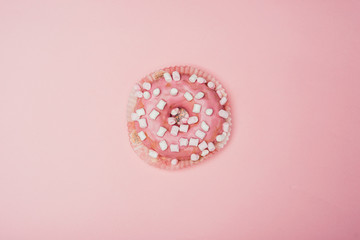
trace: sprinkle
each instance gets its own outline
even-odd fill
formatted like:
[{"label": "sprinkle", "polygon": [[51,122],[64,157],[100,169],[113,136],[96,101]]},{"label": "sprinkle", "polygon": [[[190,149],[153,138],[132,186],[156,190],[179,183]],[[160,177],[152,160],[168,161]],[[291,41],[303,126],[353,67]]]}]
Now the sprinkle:
[{"label": "sprinkle", "polygon": [[155,151],[150,149],[149,152],[149,156],[153,158],[157,158],[158,157],[158,153]]},{"label": "sprinkle", "polygon": [[184,97],[185,97],[187,101],[189,101],[193,100],[193,95],[192,97],[191,93],[187,92],[185,92]]},{"label": "sprinkle", "polygon": [[198,117],[194,116],[190,117],[188,120],[188,124],[193,124],[197,122],[198,122]]},{"label": "sprinkle", "polygon": [[220,100],[220,104],[223,105],[227,102],[227,98],[226,97],[222,97]]},{"label": "sprinkle", "polygon": [[191,154],[191,159],[192,161],[196,161],[200,159],[198,158],[200,158],[198,154]]},{"label": "sprinkle", "polygon": [[137,91],[136,90],[135,95],[137,98],[142,98],[143,97],[143,93],[141,91]]},{"label": "sprinkle", "polygon": [[204,97],[204,93],[202,92],[198,92],[195,96],[196,99],[200,99]]},{"label": "sprinkle", "polygon": [[141,141],[145,140],[146,138],[146,136],[144,132],[143,131],[139,131],[141,132],[138,132],[138,135]]},{"label": "sprinkle", "polygon": [[151,84],[148,82],[144,82],[143,84],[143,88],[147,90],[150,90],[151,88]]},{"label": "sprinkle", "polygon": [[198,138],[203,139],[205,137],[206,133],[200,130],[198,130],[195,132],[195,136],[200,137]]},{"label": "sprinkle", "polygon": [[172,134],[170,135],[177,136],[179,131],[179,127],[177,126],[172,126],[171,131],[170,133]]},{"label": "sprinkle", "polygon": [[189,146],[198,146],[199,139],[191,138],[190,138],[189,142]]},{"label": "sprinkle", "polygon": [[197,77],[197,76],[198,75],[194,74],[190,76],[189,81],[193,83],[196,81]]},{"label": "sprinkle", "polygon": [[176,119],[173,117],[169,117],[168,120],[168,124],[170,125],[174,125],[176,123]]},{"label": "sprinkle", "polygon": [[207,114],[205,115],[211,116],[213,113],[213,109],[209,108],[207,109],[206,109],[205,113]]},{"label": "sprinkle", "polygon": [[187,140],[189,139],[184,138],[180,138],[179,140],[180,146],[187,146],[189,141]]},{"label": "sprinkle", "polygon": [[181,124],[183,125],[180,125],[180,132],[187,132],[189,128],[189,125],[185,124]]},{"label": "sprinkle", "polygon": [[135,121],[139,120],[139,115],[136,113],[131,113],[131,120],[133,121]]},{"label": "sprinkle", "polygon": [[204,150],[203,152],[202,150],[201,156],[203,156],[203,157],[209,154],[209,150]]},{"label": "sprinkle", "polygon": [[211,141],[210,143],[209,141],[208,146],[209,151],[214,151],[215,150],[215,146]]},{"label": "sprinkle", "polygon": [[160,114],[157,110],[153,109],[149,115],[150,118],[154,120],[158,117],[159,113]]},{"label": "sprinkle", "polygon": [[198,148],[202,151],[206,149],[207,147],[207,143],[204,141],[202,142],[198,145]]},{"label": "sprinkle", "polygon": [[165,133],[167,130],[167,129],[161,126],[160,127],[158,131],[157,130],[157,134],[159,137],[163,137]]},{"label": "sprinkle", "polygon": [[170,91],[170,93],[172,96],[176,96],[178,93],[178,89],[174,88],[173,87]]},{"label": "sprinkle", "polygon": [[204,121],[202,121],[201,126],[201,128],[205,131],[209,131],[209,127],[210,128],[208,124]]},{"label": "sprinkle", "polygon": [[136,112],[139,117],[145,115],[145,111],[144,108],[139,108],[141,109],[137,109]]},{"label": "sprinkle", "polygon": [[172,159],[171,161],[171,165],[177,165],[178,161],[177,159]]},{"label": "sprinkle", "polygon": [[174,116],[178,114],[179,112],[179,108],[175,108],[171,110],[171,115]]},{"label": "sprinkle", "polygon": [[197,82],[201,84],[206,82],[206,80],[204,78],[200,77],[198,77],[197,80]]},{"label": "sprinkle", "polygon": [[224,122],[226,123],[223,123],[223,130],[224,132],[228,132],[229,130],[229,126],[230,126],[228,122]]},{"label": "sprinkle", "polygon": [[171,75],[167,72],[166,71],[163,75],[166,82],[171,82],[172,80]]},{"label": "sprinkle", "polygon": [[180,76],[179,72],[175,71],[172,73],[173,80],[175,81],[179,81],[180,80]]},{"label": "sprinkle", "polygon": [[164,140],[163,140],[159,142],[160,149],[163,151],[165,151],[168,147],[167,142]]},{"label": "sprinkle", "polygon": [[201,109],[201,105],[199,104],[194,104],[193,108],[193,112],[196,113],[200,113]]},{"label": "sprinkle", "polygon": [[163,110],[166,104],[166,101],[165,101],[161,99],[158,103],[157,106],[157,108],[161,109],[162,110]]},{"label": "sprinkle", "polygon": [[208,82],[207,85],[210,89],[214,89],[215,88],[215,84],[212,82]]},{"label": "sprinkle", "polygon": [[218,116],[225,118],[225,119],[228,118],[229,115],[228,112],[222,109],[221,109],[218,114],[220,115]]},{"label": "sprinkle", "polygon": [[153,94],[154,96],[158,96],[160,94],[160,90],[161,89],[157,88],[153,90]]},{"label": "sprinkle", "polygon": [[147,122],[145,118],[141,119],[138,120],[140,128],[146,128],[147,126]]},{"label": "sprinkle", "polygon": [[179,145],[175,144],[171,144],[170,147],[170,151],[173,152],[179,152]]},{"label": "sprinkle", "polygon": [[146,91],[143,93],[143,97],[146,99],[149,99],[151,96],[150,92]]}]

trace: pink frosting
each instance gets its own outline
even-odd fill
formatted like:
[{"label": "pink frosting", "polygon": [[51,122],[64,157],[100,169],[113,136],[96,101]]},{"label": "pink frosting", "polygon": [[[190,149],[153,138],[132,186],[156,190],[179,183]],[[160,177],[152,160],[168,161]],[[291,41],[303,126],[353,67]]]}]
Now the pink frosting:
[{"label": "pink frosting", "polygon": [[[144,128],[140,128],[139,123],[135,123],[136,132],[144,131],[147,137],[143,142],[145,146],[158,152],[160,158],[163,157],[172,159],[175,158],[179,160],[189,160],[192,153],[201,154],[201,150],[196,146],[180,146],[179,141],[180,138],[195,138],[199,139],[199,145],[203,141],[215,143],[216,136],[222,133],[222,124],[226,121],[217,114],[224,107],[219,103],[220,99],[215,90],[211,89],[205,84],[197,83],[199,82],[192,83],[188,80],[190,76],[182,73],[180,81],[176,81],[166,82],[162,76],[150,84],[152,89],[148,90],[143,89],[143,91],[149,91],[151,95],[150,99],[138,98],[135,109],[145,108],[145,115],[140,117],[146,119],[148,127]],[[198,122],[189,126],[188,132],[178,132],[177,137],[170,134],[172,126],[168,124],[168,118],[172,109],[177,107],[182,108],[186,110],[190,116],[198,116]],[[196,137],[195,133],[198,129],[206,133],[206,135],[203,140]],[[157,132],[161,126],[168,130],[163,137],[158,137]],[[166,140],[168,147],[165,151],[161,151],[159,144],[161,140]],[[150,118],[148,114],[154,109],[160,113],[155,120]],[[167,102],[163,110],[158,109],[156,106],[161,99]],[[175,144],[179,145],[179,152],[170,152],[170,144]],[[200,104],[201,108],[200,113],[193,113],[193,107],[195,103]],[[210,127],[209,131],[204,131],[201,127],[201,121],[205,121]],[[192,101],[187,101],[184,96],[184,92],[189,92],[194,97]],[[170,88],[177,88],[179,93],[175,96],[170,95]],[[199,99],[195,99],[195,95],[200,91],[205,94],[203,98]],[[154,96],[152,92],[155,88],[159,88],[161,92],[158,96]],[[213,109],[213,114],[209,116],[205,114],[205,110],[209,108]],[[142,86],[142,83],[147,81],[143,81],[139,84]]]}]

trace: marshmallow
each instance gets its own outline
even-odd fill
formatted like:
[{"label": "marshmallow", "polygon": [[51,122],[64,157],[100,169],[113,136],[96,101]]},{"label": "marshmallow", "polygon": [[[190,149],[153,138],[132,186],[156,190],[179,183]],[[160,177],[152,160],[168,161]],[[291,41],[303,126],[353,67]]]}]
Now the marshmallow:
[{"label": "marshmallow", "polygon": [[200,77],[198,77],[197,80],[197,82],[201,84],[206,82],[206,80],[204,78]]},{"label": "marshmallow", "polygon": [[178,161],[177,159],[172,159],[171,161],[171,165],[177,165]]},{"label": "marshmallow", "polygon": [[189,142],[189,146],[198,146],[199,139],[191,138],[190,138]]},{"label": "marshmallow", "polygon": [[166,82],[171,82],[172,80],[171,75],[167,72],[166,71],[163,75]]},{"label": "marshmallow", "polygon": [[149,115],[150,118],[154,120],[158,117],[159,113],[160,114],[157,110],[153,109]]},{"label": "marshmallow", "polygon": [[215,150],[215,146],[211,141],[210,143],[209,141],[208,146],[209,151],[214,151]]},{"label": "marshmallow", "polygon": [[222,99],[223,95],[222,92],[219,90],[216,91],[216,92],[220,99],[221,97]]},{"label": "marshmallow", "polygon": [[197,77],[197,76],[198,75],[194,74],[190,76],[189,81],[193,83],[196,81]]},{"label": "marshmallow", "polygon": [[200,113],[201,109],[201,105],[199,104],[194,104],[193,108],[193,112],[196,113]]},{"label": "marshmallow", "polygon": [[193,100],[193,95],[192,97],[191,93],[187,92],[185,92],[184,97],[185,97],[187,101],[189,101]]},{"label": "marshmallow", "polygon": [[189,125],[185,124],[181,124],[183,125],[180,125],[180,130],[179,128],[180,132],[187,132],[189,128]]},{"label": "marshmallow", "polygon": [[170,125],[174,125],[176,123],[176,119],[173,117],[169,117],[168,120],[168,124]]},{"label": "marshmallow", "polygon": [[143,93],[141,91],[137,91],[136,90],[135,95],[137,98],[142,98],[143,97]]},{"label": "marshmallow", "polygon": [[222,97],[220,100],[220,104],[223,105],[227,102],[227,98],[226,97]]},{"label": "marshmallow", "polygon": [[171,115],[174,116],[178,114],[179,112],[179,108],[175,108],[171,110]]},{"label": "marshmallow", "polygon": [[177,126],[172,126],[170,133],[171,135],[176,136],[177,136],[179,131],[179,127]]},{"label": "marshmallow", "polygon": [[149,156],[153,158],[157,158],[158,157],[158,153],[155,151],[150,149],[149,152]]},{"label": "marshmallow", "polygon": [[173,152],[179,152],[179,145],[175,144],[171,144],[170,147],[170,151]]},{"label": "marshmallow", "polygon": [[167,129],[161,126],[160,126],[159,130],[157,132],[157,136],[162,137],[163,137],[165,133],[167,130]]},{"label": "marshmallow", "polygon": [[170,93],[172,96],[176,96],[178,93],[178,89],[174,88],[173,87],[170,91]]},{"label": "marshmallow", "polygon": [[181,123],[186,124],[188,123],[188,118],[184,117],[181,119]]},{"label": "marshmallow", "polygon": [[211,116],[213,113],[213,109],[209,108],[207,109],[206,109],[205,113],[207,114],[205,115]]},{"label": "marshmallow", "polygon": [[160,94],[160,90],[161,89],[157,88],[153,90],[153,94],[154,96],[158,96]]},{"label": "marshmallow", "polygon": [[179,81],[180,80],[180,76],[179,72],[175,71],[172,73],[172,77],[174,81]]},{"label": "marshmallow", "polygon": [[203,139],[205,137],[206,133],[200,130],[198,130],[195,132],[195,136],[200,137],[198,138]]},{"label": "marshmallow", "polygon": [[147,91],[146,90],[143,94],[144,99],[149,99],[151,96],[151,94]]},{"label": "marshmallow", "polygon": [[210,89],[214,89],[215,88],[215,84],[212,82],[208,82],[207,85]]},{"label": "marshmallow", "polygon": [[139,116],[137,113],[131,113],[131,120],[134,121],[139,120],[140,117]]},{"label": "marshmallow", "polygon": [[228,118],[229,114],[228,112],[222,109],[218,112],[218,113],[220,117],[225,118],[225,119]]},{"label": "marshmallow", "polygon": [[226,122],[224,123],[223,124],[223,130],[224,132],[228,132],[229,130],[230,125],[228,124],[230,123]]},{"label": "marshmallow", "polygon": [[202,157],[203,155],[203,157],[209,154],[209,150],[203,150],[201,154]]},{"label": "marshmallow", "polygon": [[198,148],[202,151],[206,149],[207,147],[207,143],[204,141],[202,142],[198,145]]},{"label": "marshmallow", "polygon": [[145,111],[144,108],[139,108],[141,109],[137,109],[136,112],[137,113],[139,117],[143,115],[145,115]]},{"label": "marshmallow", "polygon": [[205,94],[202,92],[198,92],[195,96],[196,99],[200,99],[204,97]]},{"label": "marshmallow", "polygon": [[189,141],[187,140],[189,139],[184,138],[180,138],[179,140],[180,146],[187,146]]},{"label": "marshmallow", "polygon": [[161,99],[158,103],[157,106],[157,108],[161,109],[162,110],[163,110],[166,104],[166,101],[165,101]]},{"label": "marshmallow", "polygon": [[137,84],[135,84],[133,88],[135,88],[133,89],[137,91],[141,90],[140,86]]},{"label": "marshmallow", "polygon": [[209,127],[210,128],[208,124],[204,121],[202,121],[201,126],[201,128],[205,131],[209,131]]},{"label": "marshmallow", "polygon": [[145,90],[150,90],[151,88],[151,84],[148,82],[144,82],[143,85],[142,85]]},{"label": "marshmallow", "polygon": [[144,132],[143,131],[139,131],[141,132],[138,132],[138,135],[141,141],[145,140],[146,138],[146,136]]},{"label": "marshmallow", "polygon": [[187,123],[189,124],[193,124],[197,122],[198,122],[198,117],[194,116],[193,116],[189,118]]},{"label": "marshmallow", "polygon": [[141,119],[138,120],[138,121],[140,128],[146,128],[147,126],[147,122],[145,118]]},{"label": "marshmallow", "polygon": [[217,141],[220,142],[224,140],[225,136],[221,134],[222,135],[217,135],[216,138]]},{"label": "marshmallow", "polygon": [[198,154],[191,154],[191,159],[192,161],[196,161],[200,159],[198,158],[200,158]]},{"label": "marshmallow", "polygon": [[160,149],[163,151],[165,151],[168,147],[167,142],[164,140],[163,140],[159,142]]}]

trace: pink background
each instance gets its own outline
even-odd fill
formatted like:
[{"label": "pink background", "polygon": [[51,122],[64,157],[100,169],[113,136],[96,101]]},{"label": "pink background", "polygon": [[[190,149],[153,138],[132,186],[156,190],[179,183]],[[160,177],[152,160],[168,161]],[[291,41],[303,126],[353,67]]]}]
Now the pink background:
[{"label": "pink background", "polygon": [[[75,1],[2,1],[0,5],[0,240],[56,240],[183,239],[229,240],[236,239],[315,239],[338,240],[360,239],[360,25],[360,1]],[[164,171],[148,166],[137,157],[128,143],[125,114],[128,95],[133,84],[147,73],[163,66],[190,64],[207,70],[221,80],[229,92],[233,108],[234,129],[229,144],[217,157],[195,168],[176,172]]]}]

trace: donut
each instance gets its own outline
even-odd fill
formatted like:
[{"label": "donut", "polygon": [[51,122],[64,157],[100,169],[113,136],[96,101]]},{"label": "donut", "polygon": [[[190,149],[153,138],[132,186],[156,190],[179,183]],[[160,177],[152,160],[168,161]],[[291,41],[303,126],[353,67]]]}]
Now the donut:
[{"label": "donut", "polygon": [[230,136],[231,116],[227,93],[220,83],[212,76],[196,68],[189,66],[176,66],[162,69],[148,75],[135,84],[129,99],[127,121],[130,142],[137,155],[151,165],[166,169],[178,169],[199,164],[223,148]]}]

